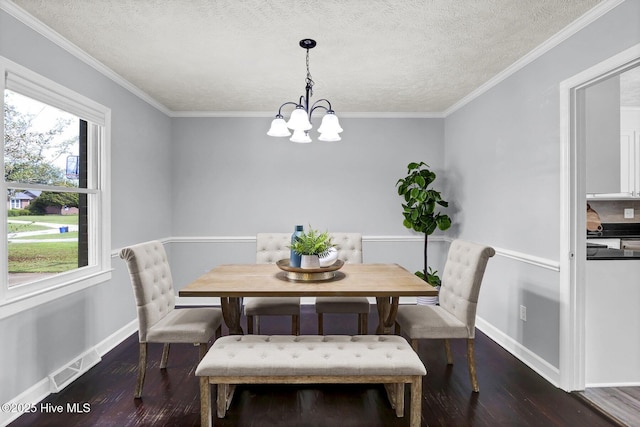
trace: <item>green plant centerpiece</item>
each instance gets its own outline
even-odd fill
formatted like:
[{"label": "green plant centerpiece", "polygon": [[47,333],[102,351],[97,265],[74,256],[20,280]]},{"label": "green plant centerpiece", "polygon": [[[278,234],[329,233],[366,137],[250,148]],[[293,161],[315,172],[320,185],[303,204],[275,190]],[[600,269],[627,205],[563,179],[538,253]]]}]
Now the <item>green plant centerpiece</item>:
[{"label": "green plant centerpiece", "polygon": [[403,208],[404,226],[417,232],[425,234],[424,247],[424,270],[414,273],[433,286],[439,286],[441,282],[437,272],[428,267],[427,256],[428,238],[436,229],[445,230],[451,226],[451,220],[449,216],[436,210],[437,206],[448,207],[448,202],[442,200],[440,192],[429,188],[436,178],[436,174],[430,170],[428,165],[423,162],[417,163],[413,162],[408,164],[407,176],[398,180],[396,184],[398,194],[404,198]]},{"label": "green plant centerpiece", "polygon": [[321,257],[327,256],[331,250],[335,245],[331,242],[331,237],[328,231],[320,232],[310,227],[308,231],[304,232],[293,241],[290,247],[294,252],[302,256],[301,264],[301,268],[320,268],[319,259]]}]

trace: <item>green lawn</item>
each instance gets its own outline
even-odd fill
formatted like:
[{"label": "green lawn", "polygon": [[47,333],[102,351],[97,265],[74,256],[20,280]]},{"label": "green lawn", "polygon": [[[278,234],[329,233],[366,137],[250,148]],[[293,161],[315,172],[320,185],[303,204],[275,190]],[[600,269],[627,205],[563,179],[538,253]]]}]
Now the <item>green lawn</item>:
[{"label": "green lawn", "polygon": [[39,243],[9,243],[8,247],[9,251],[8,263],[9,265],[9,273],[26,273],[51,272],[56,273],[68,271],[77,268],[78,260],[78,247],[77,242],[61,242]]},{"label": "green lawn", "polygon": [[78,224],[78,215],[40,215],[38,216],[17,216],[7,218],[10,220],[28,221],[35,222],[40,222],[60,224]]},{"label": "green lawn", "polygon": [[28,224],[16,223],[8,223],[8,232],[11,233],[20,232],[37,231],[47,229],[51,228],[49,227],[38,225],[33,225],[32,223]]},{"label": "green lawn", "polygon": [[[50,242],[8,243],[8,266],[9,273],[58,273],[68,271],[77,268],[78,258],[78,245],[77,240],[72,242]],[[41,216],[28,216],[8,217],[9,220],[52,223],[69,225],[78,223],[78,215],[45,215]],[[9,233],[42,230],[48,227],[37,225],[8,223]],[[24,237],[31,239],[78,238],[78,232],[70,232],[68,233],[59,233],[48,235]]]}]

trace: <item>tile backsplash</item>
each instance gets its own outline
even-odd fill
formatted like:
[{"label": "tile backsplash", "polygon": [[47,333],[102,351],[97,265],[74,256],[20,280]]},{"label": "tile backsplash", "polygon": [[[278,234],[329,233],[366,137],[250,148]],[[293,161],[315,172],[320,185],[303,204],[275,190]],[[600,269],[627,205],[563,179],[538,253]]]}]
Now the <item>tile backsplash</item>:
[{"label": "tile backsplash", "polygon": [[[588,200],[587,202],[591,207],[594,210],[598,213],[602,223],[640,223],[640,200],[618,200],[612,201]],[[634,218],[630,219],[624,219],[624,210],[630,208],[634,209]]]}]

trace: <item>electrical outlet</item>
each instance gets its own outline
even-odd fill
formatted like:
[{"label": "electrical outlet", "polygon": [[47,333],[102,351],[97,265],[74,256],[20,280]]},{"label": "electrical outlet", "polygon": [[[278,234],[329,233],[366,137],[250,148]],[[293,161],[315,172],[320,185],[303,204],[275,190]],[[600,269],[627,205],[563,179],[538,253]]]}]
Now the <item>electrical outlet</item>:
[{"label": "electrical outlet", "polygon": [[625,208],[624,211],[624,218],[627,219],[633,219],[634,217],[634,208]]},{"label": "electrical outlet", "polygon": [[527,320],[526,311],[526,307],[522,305],[520,305],[520,318],[522,321],[526,321]]}]

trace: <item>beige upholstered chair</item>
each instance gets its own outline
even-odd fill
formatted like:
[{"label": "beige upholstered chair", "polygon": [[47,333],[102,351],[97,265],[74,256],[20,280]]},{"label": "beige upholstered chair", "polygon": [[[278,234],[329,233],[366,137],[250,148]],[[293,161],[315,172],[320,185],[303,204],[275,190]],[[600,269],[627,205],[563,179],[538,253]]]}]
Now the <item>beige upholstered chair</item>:
[{"label": "beige upholstered chair", "polygon": [[[260,333],[259,320],[259,316],[270,315],[284,315],[292,317],[292,335],[300,335],[300,297],[248,297],[244,299],[244,310],[247,320],[247,333],[252,334],[254,329],[254,316],[257,320],[257,327],[258,333]],[[274,263],[281,259],[289,259],[290,255],[291,234],[283,233],[258,233],[256,236],[256,262],[259,264]]]},{"label": "beige upholstered chair", "polygon": [[[315,305],[318,321],[318,335],[324,335],[324,313],[358,313],[358,334],[367,334],[368,328],[368,318],[370,307],[367,297],[317,297]],[[332,242],[335,244],[338,251],[338,258],[346,263],[362,263],[363,259],[362,250],[362,238],[360,233],[331,233]]]},{"label": "beige upholstered chair", "polygon": [[220,307],[175,309],[175,297],[172,278],[165,250],[160,242],[152,241],[123,248],[120,252],[120,257],[126,261],[136,300],[139,329],[139,367],[134,398],[141,398],[146,369],[147,343],[164,343],[160,369],[166,369],[170,343],[187,343],[200,344],[200,360],[207,353],[209,339],[214,335],[221,336],[222,314]]},{"label": "beige upholstered chair", "polygon": [[479,388],[476,375],[474,349],[476,310],[480,287],[488,260],[495,254],[494,248],[460,240],[454,240],[450,246],[442,278],[442,284],[439,294],[439,306],[400,305],[396,319],[396,334],[403,333],[409,337],[414,350],[418,350],[418,339],[444,339],[446,355],[448,364],[453,364],[449,339],[460,338],[467,339],[467,355],[470,379],[474,393],[478,392]]}]

